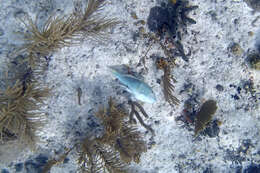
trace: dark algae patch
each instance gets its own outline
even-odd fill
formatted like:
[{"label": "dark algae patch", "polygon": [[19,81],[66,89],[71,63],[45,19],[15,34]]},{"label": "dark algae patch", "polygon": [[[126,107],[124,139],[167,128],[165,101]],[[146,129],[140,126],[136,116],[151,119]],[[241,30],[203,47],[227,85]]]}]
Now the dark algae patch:
[{"label": "dark algae patch", "polygon": [[258,53],[251,53],[253,54],[249,54],[248,57],[249,58],[247,58],[251,68],[258,70],[260,70],[260,54]]},{"label": "dark algae patch", "polygon": [[211,120],[217,109],[217,106],[216,101],[212,100],[207,100],[202,106],[199,112],[197,113],[195,123],[195,136],[197,136],[200,131],[202,131]]},{"label": "dark algae patch", "polygon": [[249,7],[256,11],[260,12],[260,1],[258,0],[245,0],[245,1]]}]

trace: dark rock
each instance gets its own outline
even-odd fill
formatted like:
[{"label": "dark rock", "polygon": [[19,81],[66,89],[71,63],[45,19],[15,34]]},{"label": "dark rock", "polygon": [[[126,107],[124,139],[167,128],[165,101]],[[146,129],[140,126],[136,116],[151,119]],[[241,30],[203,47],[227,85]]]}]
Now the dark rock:
[{"label": "dark rock", "polygon": [[[173,25],[172,22],[169,17],[169,13],[167,9],[157,6],[152,8],[151,7],[150,13],[149,15],[147,25],[148,23],[148,27],[151,31],[156,32],[162,28],[164,24],[170,23],[168,24],[171,26]],[[177,27],[176,25],[175,27]]]},{"label": "dark rock", "polygon": [[32,173],[41,173],[43,168],[46,164],[48,160],[48,157],[44,156],[46,155],[41,154],[38,156],[33,160],[32,159],[25,162],[25,168],[27,172]]},{"label": "dark rock", "polygon": [[217,83],[216,88],[217,90],[221,92],[222,90],[223,92],[224,88],[222,85],[218,84]]},{"label": "dark rock", "polygon": [[256,165],[257,164],[252,164],[248,166],[243,172],[244,173],[259,173],[260,171],[260,164]]},{"label": "dark rock", "polygon": [[240,99],[238,95],[236,93],[235,95],[231,95],[232,98],[234,98],[234,100],[239,100]]},{"label": "dark rock", "polygon": [[2,169],[1,172],[2,173],[8,173],[10,172],[6,169]]},{"label": "dark rock", "polygon": [[154,123],[158,125],[159,123],[160,125],[160,121],[158,120],[154,121]]},{"label": "dark rock", "polygon": [[152,8],[151,8],[147,23],[150,30],[157,33],[159,31],[166,30],[170,35],[175,36],[177,35],[177,31],[179,27],[184,28],[188,24],[196,24],[195,20],[192,19],[187,16],[188,13],[193,10],[199,7],[197,6],[190,6],[188,2],[188,1],[183,0],[185,1],[179,1],[175,3],[162,3],[161,6],[156,6]]},{"label": "dark rock", "polygon": [[15,165],[15,168],[16,172],[21,172],[23,168],[23,164],[21,163],[19,163]]},{"label": "dark rock", "polygon": [[1,27],[0,29],[0,36],[3,36],[4,35],[4,31]]},{"label": "dark rock", "polygon": [[205,173],[213,173],[212,169],[211,168],[207,168],[202,172]]},{"label": "dark rock", "polygon": [[245,0],[245,1],[249,7],[250,7],[254,10],[260,12],[260,1],[258,0]]},{"label": "dark rock", "polygon": [[241,87],[238,87],[237,90],[237,91],[239,95],[241,91]]},{"label": "dark rock", "polygon": [[63,162],[65,164],[69,162],[69,158],[65,158]]},{"label": "dark rock", "polygon": [[48,157],[42,154],[40,154],[40,155],[35,158],[35,159],[38,164],[38,165],[43,166],[47,163],[48,159]]},{"label": "dark rock", "polygon": [[227,149],[225,154],[224,159],[227,160],[232,161],[232,163],[239,164],[241,164],[244,160],[245,162],[245,158],[240,155],[240,154],[233,150]]},{"label": "dark rock", "polygon": [[220,129],[217,122],[219,121],[215,120],[213,122],[209,124],[209,126],[203,131],[203,135],[204,134],[210,137],[210,138],[214,138],[214,137],[218,136],[218,135],[220,131]]}]

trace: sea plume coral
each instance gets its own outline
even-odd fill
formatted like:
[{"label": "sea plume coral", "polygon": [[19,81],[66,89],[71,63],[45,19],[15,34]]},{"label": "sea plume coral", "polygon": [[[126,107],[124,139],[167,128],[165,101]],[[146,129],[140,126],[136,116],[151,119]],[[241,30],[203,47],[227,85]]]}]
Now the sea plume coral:
[{"label": "sea plume coral", "polygon": [[89,0],[85,9],[78,8],[71,14],[68,17],[64,16],[59,17],[57,16],[50,16],[48,20],[44,23],[43,27],[36,26],[37,21],[34,21],[28,16],[21,20],[24,24],[28,32],[22,33],[26,41],[25,45],[20,49],[28,54],[28,60],[31,67],[34,67],[44,62],[45,57],[51,52],[53,52],[65,46],[69,46],[73,44],[79,43],[86,38],[90,38],[98,40],[101,40],[105,38],[105,34],[104,31],[108,28],[118,23],[115,18],[109,19],[105,17],[101,17],[99,11],[103,6],[106,2],[103,0]]},{"label": "sea plume coral", "polygon": [[5,142],[13,138],[13,137],[17,138],[21,141],[32,145],[35,141],[35,131],[41,127],[44,121],[44,117],[42,113],[38,111],[43,103],[43,99],[48,95],[49,91],[48,89],[43,89],[38,87],[36,83],[31,83],[25,86],[21,82],[17,81],[13,87],[7,87],[7,89],[3,91],[0,91],[0,141]]}]

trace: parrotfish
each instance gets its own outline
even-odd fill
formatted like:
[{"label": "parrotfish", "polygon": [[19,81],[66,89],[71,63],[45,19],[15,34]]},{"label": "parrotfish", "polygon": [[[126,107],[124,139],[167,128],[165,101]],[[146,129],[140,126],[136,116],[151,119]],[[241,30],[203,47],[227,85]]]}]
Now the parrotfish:
[{"label": "parrotfish", "polygon": [[135,99],[145,102],[150,103],[154,103],[156,100],[155,94],[149,85],[145,83],[141,80],[129,74],[125,74],[121,73],[112,67],[109,67],[114,76],[125,86],[127,90]]}]

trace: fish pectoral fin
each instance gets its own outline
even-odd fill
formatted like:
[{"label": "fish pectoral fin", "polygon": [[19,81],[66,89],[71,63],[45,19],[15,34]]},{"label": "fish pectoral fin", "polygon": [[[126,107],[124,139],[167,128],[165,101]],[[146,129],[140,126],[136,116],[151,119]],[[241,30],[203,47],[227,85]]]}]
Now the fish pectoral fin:
[{"label": "fish pectoral fin", "polygon": [[125,87],[126,91],[132,94],[133,94],[131,90],[127,87],[126,88]]},{"label": "fish pectoral fin", "polygon": [[128,88],[129,87],[121,83],[119,84],[121,85],[123,89],[132,94],[132,91]]}]

